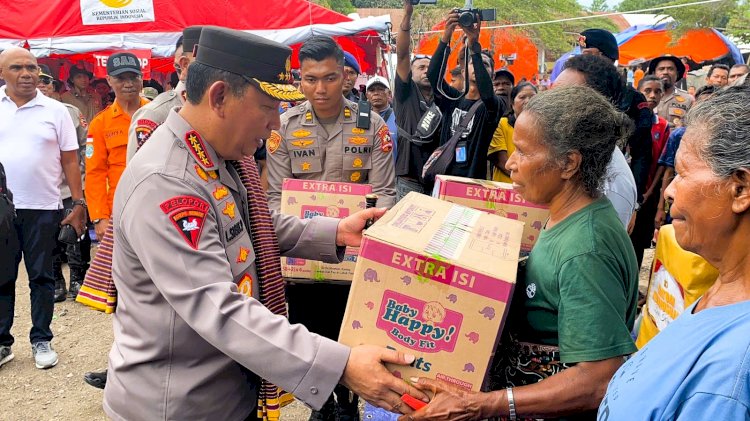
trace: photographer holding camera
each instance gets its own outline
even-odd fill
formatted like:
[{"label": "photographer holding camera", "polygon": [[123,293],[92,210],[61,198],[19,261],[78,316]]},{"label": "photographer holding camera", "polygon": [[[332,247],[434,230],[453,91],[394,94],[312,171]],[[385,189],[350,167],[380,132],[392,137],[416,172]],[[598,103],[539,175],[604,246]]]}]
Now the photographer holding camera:
[{"label": "photographer holding camera", "polygon": [[[468,10],[452,10],[446,18],[445,29],[428,69],[428,78],[433,88],[435,101],[443,115],[440,139],[440,147],[427,162],[424,174],[428,180],[439,174],[443,174],[482,179],[487,179],[487,154],[492,137],[503,111],[501,103],[494,94],[491,75],[493,71],[493,59],[488,53],[483,53],[479,40],[481,24],[480,12],[474,9]],[[462,92],[450,86],[444,79],[446,58],[450,53],[449,45],[454,31],[460,24],[465,34],[466,52],[470,57],[464,70],[468,87]],[[435,161],[432,166],[430,161]]]}]

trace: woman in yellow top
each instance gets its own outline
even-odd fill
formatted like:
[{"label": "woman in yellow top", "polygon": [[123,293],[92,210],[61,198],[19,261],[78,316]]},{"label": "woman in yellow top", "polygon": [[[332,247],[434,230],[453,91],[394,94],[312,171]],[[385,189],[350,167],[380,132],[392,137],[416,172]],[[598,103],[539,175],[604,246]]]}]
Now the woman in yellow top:
[{"label": "woman in yellow top", "polygon": [[528,101],[537,94],[537,88],[529,82],[522,82],[515,86],[511,92],[512,113],[507,117],[502,118],[493,136],[488,153],[488,158],[493,166],[492,180],[502,182],[511,183],[510,173],[505,166],[510,155],[514,152],[515,147],[512,141],[515,122],[520,115]]}]

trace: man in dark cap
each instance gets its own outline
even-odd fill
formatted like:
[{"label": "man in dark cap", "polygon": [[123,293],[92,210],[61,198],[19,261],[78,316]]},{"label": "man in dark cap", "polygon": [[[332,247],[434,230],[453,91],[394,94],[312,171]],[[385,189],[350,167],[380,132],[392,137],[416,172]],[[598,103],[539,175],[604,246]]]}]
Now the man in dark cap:
[{"label": "man in dark cap", "polygon": [[404,393],[426,396],[390,373],[381,363],[410,364],[415,358],[374,346],[347,347],[309,332],[301,325],[290,325],[285,317],[284,285],[280,273],[280,254],[338,263],[346,246],[359,245],[366,219],[382,217],[384,209],[367,209],[342,220],[321,217],[303,220],[269,211],[252,155],[279,125],[278,102],[300,100],[301,95],[291,83],[290,48],[248,33],[220,28],[204,27],[186,83],[186,103],[180,110],[174,109],[127,166],[116,193],[113,216],[116,239],[113,252],[113,277],[118,290],[118,307],[114,317],[114,344],[110,353],[108,378],[103,409],[112,419],[155,419],[236,420],[278,417],[278,386],[315,408],[321,407],[339,381],[378,406],[409,412],[399,397]]},{"label": "man in dark cap", "polygon": [[103,109],[101,97],[89,84],[93,76],[93,74],[84,68],[77,66],[72,66],[69,71],[68,83],[71,89],[60,96],[63,103],[71,104],[76,107],[82,112],[85,119],[90,122]]},{"label": "man in dark cap", "polygon": [[[127,52],[119,52],[110,56],[107,61],[107,79],[115,94],[115,101],[93,119],[90,123],[85,153],[86,157],[86,198],[89,205],[89,216],[94,225],[97,238],[102,239],[110,223],[115,190],[126,163],[127,135],[132,115],[149,101],[139,95],[143,86],[141,66],[138,59],[134,54]],[[71,285],[71,292],[76,295],[81,284]]]},{"label": "man in dark cap", "polygon": [[[653,122],[653,115],[644,96],[631,86],[621,83],[622,87],[620,94],[612,99],[620,111],[626,113],[634,123],[635,128],[628,140],[628,150],[630,157],[630,165],[637,187],[639,201],[645,191],[651,160],[651,129]],[[619,58],[619,50],[617,42],[613,34],[603,29],[587,29],[580,34],[579,41],[582,54],[601,56],[609,60],[613,65]]]},{"label": "man in dark cap", "polygon": [[651,60],[648,73],[657,76],[662,80],[664,87],[664,94],[659,104],[656,109],[657,114],[668,122],[671,128],[682,126],[682,120],[693,103],[693,98],[686,92],[676,87],[676,83],[682,79],[685,72],[685,64],[677,57],[669,55],[665,55]]},{"label": "man in dark cap", "polygon": [[139,109],[133,116],[128,134],[127,159],[129,161],[141,145],[146,142],[156,128],[164,122],[172,108],[182,106],[184,102],[185,82],[190,64],[194,61],[193,50],[200,36],[202,26],[191,26],[183,30],[183,35],[178,39],[174,56],[174,66],[179,76],[179,81],[175,89],[163,93],[158,96],[150,103]]},{"label": "man in dark cap", "polygon": [[354,55],[350,52],[344,51],[344,83],[342,88],[342,92],[345,98],[350,101],[357,102],[359,99],[359,93],[355,83],[361,72],[360,66]]}]

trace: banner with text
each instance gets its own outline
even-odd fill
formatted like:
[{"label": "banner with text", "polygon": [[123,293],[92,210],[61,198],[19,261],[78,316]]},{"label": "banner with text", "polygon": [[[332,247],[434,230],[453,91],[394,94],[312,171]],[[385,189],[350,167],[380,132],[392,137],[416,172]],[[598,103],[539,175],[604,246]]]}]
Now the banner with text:
[{"label": "banner with text", "polygon": [[152,22],[155,20],[153,0],[80,0],[81,13],[83,25],[96,25],[147,22]]}]

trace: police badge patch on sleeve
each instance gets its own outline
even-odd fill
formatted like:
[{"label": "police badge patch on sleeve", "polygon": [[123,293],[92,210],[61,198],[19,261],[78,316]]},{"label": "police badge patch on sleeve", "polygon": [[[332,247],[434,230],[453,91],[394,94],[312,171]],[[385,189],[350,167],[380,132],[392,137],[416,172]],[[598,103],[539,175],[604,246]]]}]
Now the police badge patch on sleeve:
[{"label": "police badge patch on sleeve", "polygon": [[209,203],[200,198],[192,196],[177,196],[164,201],[160,206],[161,210],[168,216],[174,226],[185,240],[193,249],[197,250],[199,241],[203,226],[204,220],[209,208]]},{"label": "police badge patch on sleeve", "polygon": [[389,130],[387,126],[382,126],[377,133],[377,135],[380,139],[381,143],[381,150],[386,153],[391,152],[393,148],[393,145]]},{"label": "police badge patch on sleeve", "polygon": [[137,121],[135,130],[138,143],[139,146],[141,146],[149,139],[153,132],[158,126],[155,122],[147,119],[141,119]]}]

